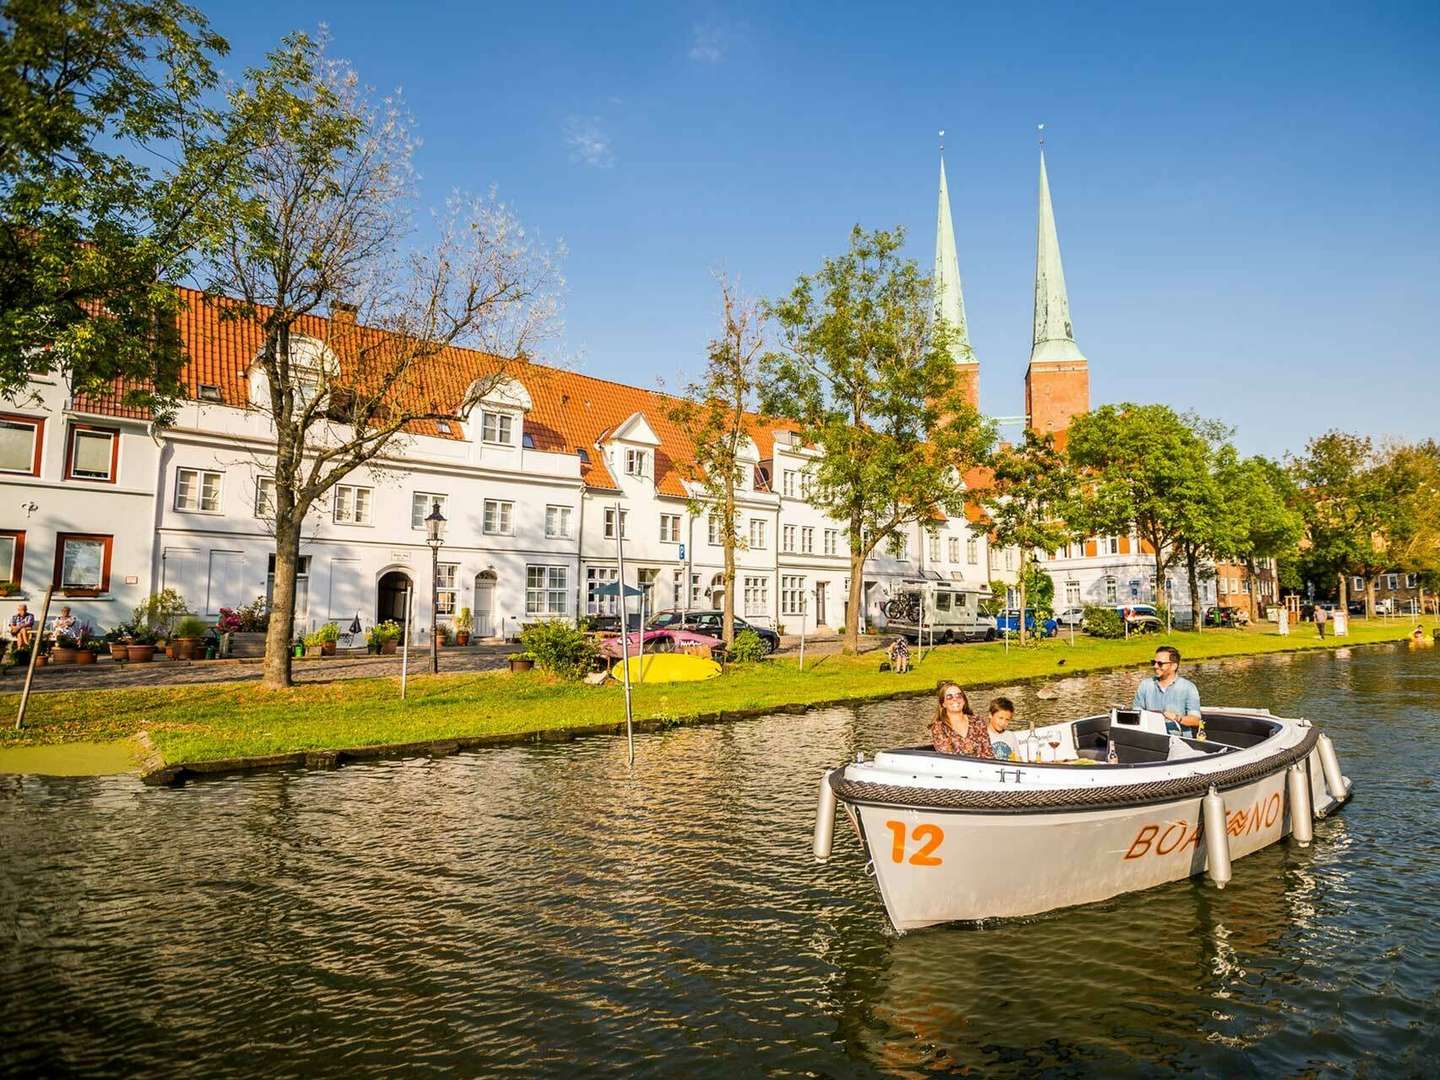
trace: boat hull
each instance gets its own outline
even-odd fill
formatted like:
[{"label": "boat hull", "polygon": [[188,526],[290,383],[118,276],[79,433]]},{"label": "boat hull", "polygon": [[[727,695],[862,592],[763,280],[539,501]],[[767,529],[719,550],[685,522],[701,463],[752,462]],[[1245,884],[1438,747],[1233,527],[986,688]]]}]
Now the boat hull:
[{"label": "boat hull", "polygon": [[[1201,795],[1164,802],[1102,809],[1020,813],[858,804],[845,805],[868,850],[881,896],[894,926],[902,932],[941,923],[1031,915],[1063,907],[1100,901],[1204,873],[1207,862]],[[1222,792],[1232,861],[1279,841],[1291,832],[1284,766],[1270,774]],[[1332,811],[1349,794],[1328,792],[1317,753],[1311,753],[1298,766],[1307,771],[1313,809],[1319,816]]]}]

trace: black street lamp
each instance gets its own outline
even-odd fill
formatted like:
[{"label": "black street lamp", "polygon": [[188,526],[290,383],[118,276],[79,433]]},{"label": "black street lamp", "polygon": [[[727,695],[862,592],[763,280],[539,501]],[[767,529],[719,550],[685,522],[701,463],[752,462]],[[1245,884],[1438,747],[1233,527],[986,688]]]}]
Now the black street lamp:
[{"label": "black street lamp", "polygon": [[438,552],[444,542],[442,532],[446,519],[441,513],[439,501],[435,499],[431,512],[425,519],[426,541],[432,552],[432,611],[431,644],[432,673],[438,673]]}]

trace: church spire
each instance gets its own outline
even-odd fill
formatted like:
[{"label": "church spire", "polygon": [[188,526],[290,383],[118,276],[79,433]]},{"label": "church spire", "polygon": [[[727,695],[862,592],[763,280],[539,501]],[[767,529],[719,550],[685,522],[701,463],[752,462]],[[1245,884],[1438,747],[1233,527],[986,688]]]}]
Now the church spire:
[{"label": "church spire", "polygon": [[943,153],[940,160],[939,197],[933,290],[934,315],[945,320],[956,334],[951,349],[955,363],[976,363],[969,340],[949,200]]},{"label": "church spire", "polygon": [[1083,357],[1075,340],[1071,323],[1067,295],[1042,143],[1041,147],[1033,336],[1031,363],[1057,361],[1084,361]]}]

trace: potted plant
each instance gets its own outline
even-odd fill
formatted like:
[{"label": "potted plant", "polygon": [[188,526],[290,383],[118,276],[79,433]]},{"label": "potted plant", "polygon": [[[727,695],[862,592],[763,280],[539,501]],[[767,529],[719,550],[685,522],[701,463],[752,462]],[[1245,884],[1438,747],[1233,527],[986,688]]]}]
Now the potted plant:
[{"label": "potted plant", "polygon": [[0,580],[0,597],[12,597],[20,594],[21,589],[19,583],[8,580]]},{"label": "potted plant", "polygon": [[127,639],[131,631],[131,627],[123,623],[107,631],[103,638],[103,642],[107,644],[112,658],[116,661],[125,661],[127,657]]},{"label": "potted plant", "polygon": [[534,656],[528,652],[521,652],[508,655],[509,668],[512,673],[527,672],[533,669],[535,662]]},{"label": "potted plant", "polygon": [[453,632],[448,624],[441,623],[437,625],[435,632],[438,644],[443,647],[447,647],[453,645]]},{"label": "potted plant", "polygon": [[334,622],[327,622],[305,637],[305,643],[308,654],[331,656],[335,655],[338,639],[340,635],[338,624]]},{"label": "potted plant", "polygon": [[88,624],[83,624],[80,640],[80,646],[77,651],[75,663],[79,665],[92,664],[96,662],[98,653],[104,650],[104,643],[94,632],[93,628]]},{"label": "potted plant", "polygon": [[152,662],[156,652],[156,633],[147,626],[132,627],[126,646],[128,662]]},{"label": "potted plant", "polygon": [[384,655],[392,655],[396,652],[397,644],[401,631],[399,624],[390,620],[373,625],[367,633],[367,643],[378,653]]},{"label": "potted plant", "polygon": [[201,620],[193,616],[188,616],[178,621],[170,640],[174,647],[174,659],[193,660],[199,656],[201,642],[207,630],[206,624]]},{"label": "potted plant", "polygon": [[471,610],[467,607],[461,607],[457,613],[454,620],[457,642],[458,646],[468,646],[471,633],[473,627],[473,620]]},{"label": "potted plant", "polygon": [[225,655],[239,657],[264,657],[269,617],[268,607],[263,596],[258,596],[253,602],[235,609],[221,608],[217,628],[218,632],[229,637],[229,647]]}]

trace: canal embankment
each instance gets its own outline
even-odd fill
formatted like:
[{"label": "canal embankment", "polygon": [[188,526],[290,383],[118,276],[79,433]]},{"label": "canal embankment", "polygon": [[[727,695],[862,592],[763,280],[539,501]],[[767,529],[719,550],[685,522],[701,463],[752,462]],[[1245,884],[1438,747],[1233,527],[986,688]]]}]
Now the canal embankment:
[{"label": "canal embankment", "polygon": [[[6,763],[15,748],[52,747],[46,759],[65,763],[67,745],[85,744],[77,757],[91,754],[93,744],[144,739],[134,767],[153,782],[173,782],[193,776],[282,767],[330,768],[348,761],[427,754],[441,756],[479,747],[566,739],[624,731],[624,699],[620,687],[566,683],[536,674],[480,673],[411,677],[403,701],[396,678],[357,679],[271,691],[254,683],[60,692],[32,699],[25,729],[0,732],[0,771],[23,771],[28,754]],[[928,694],[942,678],[973,688],[1055,678],[1143,665],[1158,644],[1175,643],[1187,661],[1356,646],[1402,640],[1412,628],[1408,623],[1356,623],[1347,638],[1317,640],[1307,627],[1284,638],[1270,630],[1218,630],[1107,641],[1078,635],[1024,647],[995,643],[937,648],[920,655],[909,674],[882,671],[878,655],[810,657],[802,671],[795,656],[732,668],[722,677],[702,683],[636,684],[632,697],[636,728],[641,731]],[[0,697],[2,715],[14,715],[17,696]]]}]

